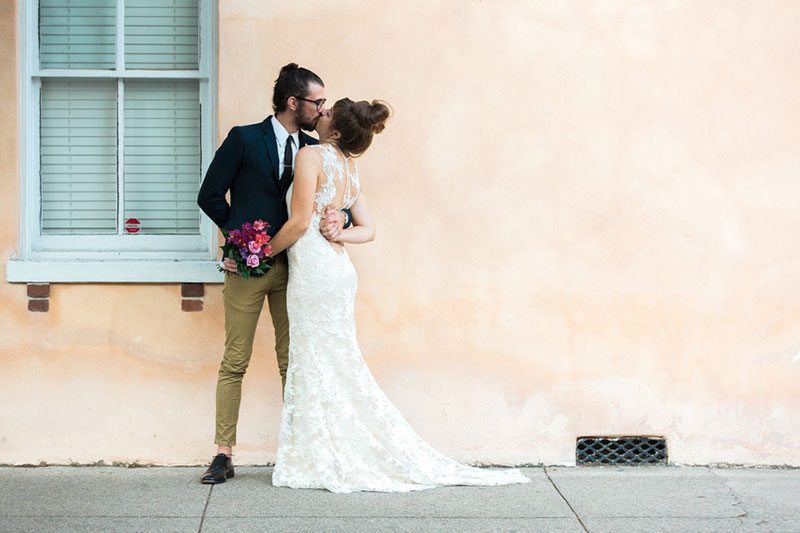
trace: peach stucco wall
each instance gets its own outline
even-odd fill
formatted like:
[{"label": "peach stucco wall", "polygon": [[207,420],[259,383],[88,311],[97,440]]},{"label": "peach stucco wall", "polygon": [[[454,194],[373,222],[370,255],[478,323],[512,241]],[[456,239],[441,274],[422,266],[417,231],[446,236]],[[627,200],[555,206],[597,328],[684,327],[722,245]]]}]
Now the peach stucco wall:
[{"label": "peach stucco wall", "polygon": [[[359,167],[378,229],[377,242],[350,250],[360,274],[358,321],[363,351],[380,384],[418,431],[434,446],[462,460],[493,463],[572,463],[576,436],[595,434],[661,434],[667,437],[672,461],[682,463],[800,464],[800,129],[800,3],[783,1],[585,1],[283,2],[228,0],[219,3],[219,135],[235,124],[259,121],[268,113],[272,81],[281,65],[293,60],[318,72],[326,80],[328,97],[384,98],[397,113]],[[54,285],[48,314],[26,312],[25,285],[0,284],[0,463],[128,462],[197,465],[212,453],[213,391],[223,337],[220,287],[207,285],[204,312],[183,314],[176,285]],[[18,244],[19,194],[14,3],[0,2],[0,195],[0,253],[9,258]],[[281,406],[269,321],[264,319],[245,384],[238,463],[273,461]]]}]

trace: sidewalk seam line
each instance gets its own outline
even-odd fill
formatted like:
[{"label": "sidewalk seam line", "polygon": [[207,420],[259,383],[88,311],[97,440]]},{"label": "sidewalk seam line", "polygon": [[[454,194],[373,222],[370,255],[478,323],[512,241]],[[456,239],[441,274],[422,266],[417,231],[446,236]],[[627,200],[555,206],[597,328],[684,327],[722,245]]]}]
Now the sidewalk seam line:
[{"label": "sidewalk seam line", "polygon": [[583,529],[586,533],[590,533],[588,529],[569,501],[566,498],[563,494],[550,476],[548,470],[547,472],[547,467],[542,467],[545,475],[555,489],[559,495],[568,506]]},{"label": "sidewalk seam line", "polygon": [[201,519],[198,530],[198,533],[201,533],[206,515],[211,496],[214,487],[213,484],[210,487],[205,505],[202,514]]},{"label": "sidewalk seam line", "polygon": [[742,512],[734,518],[739,519],[740,523],[745,524],[746,519],[750,518],[749,512],[745,508],[742,499],[728,483],[728,480],[723,476],[719,475],[710,467],[706,467],[709,473],[714,477],[720,480],[723,486],[730,494],[734,500],[734,506]]}]

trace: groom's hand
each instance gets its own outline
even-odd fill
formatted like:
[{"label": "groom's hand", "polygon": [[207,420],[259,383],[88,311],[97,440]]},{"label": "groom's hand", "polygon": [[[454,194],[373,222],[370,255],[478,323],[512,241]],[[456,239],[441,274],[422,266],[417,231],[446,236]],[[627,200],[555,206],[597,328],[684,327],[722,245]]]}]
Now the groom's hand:
[{"label": "groom's hand", "polygon": [[237,266],[236,262],[232,259],[228,258],[225,258],[222,263],[225,271],[236,274],[237,272]]},{"label": "groom's hand", "polygon": [[345,220],[344,214],[340,211],[331,207],[327,207],[320,222],[320,230],[323,236],[328,240],[332,242],[339,242],[344,224]]}]

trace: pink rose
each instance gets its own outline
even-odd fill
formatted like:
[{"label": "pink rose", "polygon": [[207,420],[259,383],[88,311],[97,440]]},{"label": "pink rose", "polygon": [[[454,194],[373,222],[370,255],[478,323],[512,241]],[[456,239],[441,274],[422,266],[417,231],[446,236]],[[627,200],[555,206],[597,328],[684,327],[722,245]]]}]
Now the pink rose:
[{"label": "pink rose", "polygon": [[258,266],[259,266],[260,262],[259,258],[256,254],[252,254],[247,257],[246,263],[248,267],[254,268]]},{"label": "pink rose", "polygon": [[254,241],[249,241],[248,244],[249,251],[253,254],[257,254],[261,251],[261,247],[258,243]]},{"label": "pink rose", "polygon": [[256,220],[253,224],[254,229],[257,231],[261,231],[265,229],[266,225],[265,221],[260,220]]}]

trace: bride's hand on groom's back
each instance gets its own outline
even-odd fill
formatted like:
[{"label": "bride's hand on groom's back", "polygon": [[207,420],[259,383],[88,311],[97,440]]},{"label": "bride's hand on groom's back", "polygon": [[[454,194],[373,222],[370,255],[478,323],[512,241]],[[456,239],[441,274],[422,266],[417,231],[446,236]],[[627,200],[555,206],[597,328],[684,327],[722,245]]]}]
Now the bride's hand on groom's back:
[{"label": "bride's hand on groom's back", "polygon": [[328,240],[332,242],[339,242],[344,224],[345,218],[344,214],[340,211],[331,207],[327,207],[320,222],[320,230],[323,236]]}]

